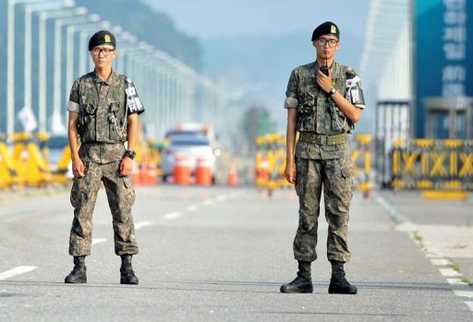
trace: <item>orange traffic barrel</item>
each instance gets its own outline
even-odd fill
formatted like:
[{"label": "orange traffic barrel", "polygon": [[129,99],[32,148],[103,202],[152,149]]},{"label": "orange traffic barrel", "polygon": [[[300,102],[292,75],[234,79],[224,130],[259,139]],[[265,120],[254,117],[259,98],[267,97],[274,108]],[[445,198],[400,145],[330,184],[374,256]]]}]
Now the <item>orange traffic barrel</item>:
[{"label": "orange traffic barrel", "polygon": [[158,178],[156,166],[152,162],[148,162],[144,164],[142,169],[143,175],[144,184],[149,185],[153,185],[158,183]]},{"label": "orange traffic barrel", "polygon": [[238,175],[237,170],[235,165],[232,165],[229,170],[227,180],[227,184],[230,186],[237,186],[238,184]]},{"label": "orange traffic barrel", "polygon": [[135,162],[133,163],[132,176],[131,174],[133,184],[137,186],[140,186],[144,184],[143,174],[141,169],[141,165],[139,165]]},{"label": "orange traffic barrel", "polygon": [[187,158],[183,156],[176,156],[175,163],[173,170],[174,183],[180,185],[187,185],[191,183],[191,166],[190,166],[188,158]]},{"label": "orange traffic barrel", "polygon": [[208,186],[212,184],[212,172],[211,167],[208,161],[203,158],[199,158],[197,161],[197,165],[195,173],[195,180],[196,184],[201,185]]}]

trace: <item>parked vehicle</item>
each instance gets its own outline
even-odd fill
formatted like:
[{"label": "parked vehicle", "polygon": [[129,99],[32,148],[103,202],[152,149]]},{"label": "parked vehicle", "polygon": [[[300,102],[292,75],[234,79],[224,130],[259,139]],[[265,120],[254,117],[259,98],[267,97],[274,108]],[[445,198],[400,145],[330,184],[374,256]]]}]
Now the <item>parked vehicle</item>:
[{"label": "parked vehicle", "polygon": [[163,180],[165,181],[173,174],[173,170],[177,159],[181,159],[185,160],[186,165],[190,168],[192,173],[194,174],[199,161],[205,163],[210,168],[212,173],[215,173],[215,166],[216,156],[208,138],[200,134],[178,133],[174,133],[170,138],[170,144],[163,150],[161,158],[161,168],[163,175]]},{"label": "parked vehicle", "polygon": [[178,135],[186,134],[191,135],[200,135],[206,137],[210,141],[210,145],[213,145],[216,141],[215,133],[210,125],[202,123],[181,123],[177,124],[175,128],[168,130],[165,134],[165,139],[171,140],[173,136]]}]

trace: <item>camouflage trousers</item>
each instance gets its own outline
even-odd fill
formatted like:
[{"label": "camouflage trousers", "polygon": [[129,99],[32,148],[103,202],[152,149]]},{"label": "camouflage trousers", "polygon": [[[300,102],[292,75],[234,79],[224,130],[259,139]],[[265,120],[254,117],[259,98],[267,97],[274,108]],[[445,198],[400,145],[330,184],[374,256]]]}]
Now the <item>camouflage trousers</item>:
[{"label": "camouflage trousers", "polygon": [[102,184],[105,188],[109,206],[112,214],[113,222],[115,249],[116,255],[132,255],[138,253],[138,247],[135,235],[133,219],[131,209],[135,199],[135,192],[129,177],[119,177],[119,168],[120,160],[105,164],[100,164],[90,161],[86,163],[87,170],[85,176],[81,178],[74,178],[70,198],[71,204],[74,209],[74,216],[70,233],[69,252],[70,256],[79,256],[90,255],[91,251],[92,235],[92,218],[98,192]]},{"label": "camouflage trousers", "polygon": [[347,244],[348,223],[349,215],[349,207],[352,196],[352,172],[350,159],[315,160],[298,158],[296,162],[297,175],[296,180],[296,189],[299,199],[299,223],[293,246],[295,259],[312,262],[317,258],[316,248],[317,242],[318,221],[320,210],[320,203],[322,188],[324,192],[325,216],[328,224],[327,255],[328,260],[333,260],[345,262],[350,260],[351,254]]}]

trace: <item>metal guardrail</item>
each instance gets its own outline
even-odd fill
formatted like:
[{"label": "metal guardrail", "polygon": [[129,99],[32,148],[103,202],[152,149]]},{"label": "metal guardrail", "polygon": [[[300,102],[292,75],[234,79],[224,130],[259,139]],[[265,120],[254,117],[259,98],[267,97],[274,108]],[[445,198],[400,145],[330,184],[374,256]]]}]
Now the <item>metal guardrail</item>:
[{"label": "metal guardrail", "polygon": [[[53,167],[48,157],[49,153],[47,145],[49,138],[45,133],[40,133],[33,135],[29,133],[15,133],[10,140],[14,143],[8,146],[5,140],[0,140],[0,189],[4,189],[28,187],[40,188],[45,186],[54,185],[68,185],[73,177],[70,173],[71,159],[71,154],[68,146],[64,146],[60,157],[57,164]],[[159,162],[160,164],[160,155],[158,149],[151,143],[146,143],[143,140],[137,149],[136,168],[132,176],[134,183],[138,185],[145,185],[156,184],[160,175]]]},{"label": "metal guardrail", "polygon": [[395,142],[389,157],[391,161],[391,178],[390,187],[397,189],[415,189],[438,190],[462,190],[473,191],[473,140],[456,140],[452,139],[446,140],[418,139],[407,142],[399,141]]},{"label": "metal guardrail", "polygon": [[[256,154],[255,183],[258,188],[266,188],[270,190],[291,186],[284,177],[284,171],[286,163],[286,139],[284,135],[276,134],[270,134],[258,137],[256,140],[257,150]],[[354,174],[354,187],[360,191],[366,193],[374,188],[372,163],[373,157],[372,136],[369,134],[359,134],[353,137],[351,156]]]}]

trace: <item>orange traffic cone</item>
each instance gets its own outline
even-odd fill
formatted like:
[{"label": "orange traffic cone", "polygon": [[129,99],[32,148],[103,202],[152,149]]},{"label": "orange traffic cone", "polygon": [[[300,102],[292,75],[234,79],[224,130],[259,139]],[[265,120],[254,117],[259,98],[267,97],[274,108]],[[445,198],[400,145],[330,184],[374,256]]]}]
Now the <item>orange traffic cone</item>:
[{"label": "orange traffic cone", "polygon": [[186,185],[190,184],[191,180],[191,168],[188,159],[182,156],[176,156],[176,159],[173,171],[174,183],[180,185]]},{"label": "orange traffic cone", "polygon": [[200,185],[209,186],[212,184],[212,173],[210,165],[205,159],[201,158],[200,157],[197,161],[197,165],[195,174],[195,178],[196,184]]},{"label": "orange traffic cone", "polygon": [[232,165],[229,170],[227,180],[227,184],[230,186],[237,186],[238,184],[238,175],[237,170],[235,165]]}]

